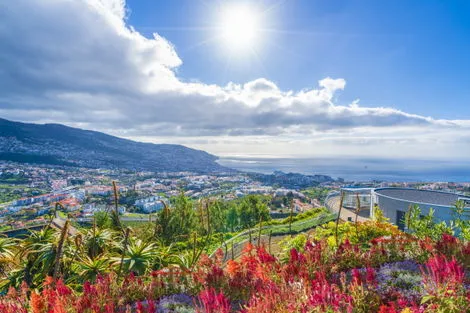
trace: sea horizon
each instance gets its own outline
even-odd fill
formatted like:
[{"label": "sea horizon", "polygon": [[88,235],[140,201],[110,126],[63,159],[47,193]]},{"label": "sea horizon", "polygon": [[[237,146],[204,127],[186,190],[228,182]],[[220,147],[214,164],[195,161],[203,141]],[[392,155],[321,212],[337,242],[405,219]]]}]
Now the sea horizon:
[{"label": "sea horizon", "polygon": [[217,162],[223,166],[242,171],[270,174],[276,171],[298,173],[306,175],[327,175],[335,178],[342,178],[348,181],[365,182],[375,180],[389,182],[470,182],[470,162],[463,160],[459,162],[442,160],[396,159],[364,158],[307,158],[264,156],[253,156],[245,155],[227,156],[220,156]]}]

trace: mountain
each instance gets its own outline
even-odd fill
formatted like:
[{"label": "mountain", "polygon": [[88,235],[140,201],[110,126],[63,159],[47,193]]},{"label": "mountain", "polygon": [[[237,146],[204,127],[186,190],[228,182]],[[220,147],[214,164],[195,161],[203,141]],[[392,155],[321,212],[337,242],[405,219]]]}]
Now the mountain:
[{"label": "mountain", "polygon": [[93,168],[115,168],[159,172],[189,171],[205,173],[210,172],[223,171],[228,170],[216,163],[217,157],[206,152],[189,148],[181,145],[143,143],[116,137],[99,132],[69,127],[58,124],[34,124],[15,122],[0,118],[0,160],[5,160],[26,163],[34,163],[75,166]]}]

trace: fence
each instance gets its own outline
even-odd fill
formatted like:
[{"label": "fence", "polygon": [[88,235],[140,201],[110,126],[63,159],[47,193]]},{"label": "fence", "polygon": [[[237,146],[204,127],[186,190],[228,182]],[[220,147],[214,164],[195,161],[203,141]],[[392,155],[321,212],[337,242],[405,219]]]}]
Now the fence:
[{"label": "fence", "polygon": [[327,213],[323,215],[303,221],[300,221],[292,223],[292,231],[286,230],[289,226],[284,224],[282,225],[271,225],[249,229],[238,234],[225,242],[210,255],[213,257],[216,251],[220,248],[222,248],[224,255],[224,262],[226,262],[230,259],[237,259],[242,253],[243,249],[248,242],[255,244],[266,244],[270,246],[271,237],[277,237],[300,233],[336,219],[335,215]]},{"label": "fence", "polygon": [[329,193],[328,194],[326,198],[325,197],[324,203],[325,207],[331,212],[337,214],[338,208],[335,208],[331,207],[330,201],[331,199],[332,198],[340,196],[342,194],[338,191],[333,191]]}]

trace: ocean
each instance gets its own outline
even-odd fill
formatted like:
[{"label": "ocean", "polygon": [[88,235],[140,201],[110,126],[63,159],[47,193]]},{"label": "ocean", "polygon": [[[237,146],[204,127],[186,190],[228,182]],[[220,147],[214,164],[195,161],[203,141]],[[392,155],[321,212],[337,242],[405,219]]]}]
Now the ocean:
[{"label": "ocean", "polygon": [[248,157],[221,157],[217,162],[224,166],[242,171],[266,173],[267,174],[277,171],[300,173],[308,175],[320,174],[324,175],[328,175],[334,178],[340,177],[350,181],[368,181],[377,180],[391,182],[470,182],[470,161],[461,160],[457,161],[427,160],[417,160],[381,159],[365,158],[361,159],[347,158],[342,159],[334,158],[270,158]]}]

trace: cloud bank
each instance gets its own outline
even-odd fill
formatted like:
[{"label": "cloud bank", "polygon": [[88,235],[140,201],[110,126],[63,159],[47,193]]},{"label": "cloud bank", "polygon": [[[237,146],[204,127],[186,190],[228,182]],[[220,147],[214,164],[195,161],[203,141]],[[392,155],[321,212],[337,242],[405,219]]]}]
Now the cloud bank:
[{"label": "cloud bank", "polygon": [[455,148],[456,154],[462,156],[469,152],[470,122],[465,120],[443,120],[407,113],[393,108],[360,106],[358,100],[344,106],[336,103],[336,95],[348,85],[344,79],[327,77],[300,91],[282,90],[270,79],[260,78],[243,84],[229,83],[224,86],[188,82],[178,76],[178,69],[183,63],[171,42],[155,33],[152,38],[146,38],[128,24],[126,18],[127,11],[124,0],[17,0],[0,2],[0,117],[31,122],[57,122],[102,131],[121,136],[146,140],[184,143],[217,153],[228,154],[243,151],[247,153],[269,153],[290,155],[347,154],[396,154],[394,147],[401,147],[401,153],[415,156],[426,152],[430,144],[440,149],[434,154],[445,155],[446,149]]}]

